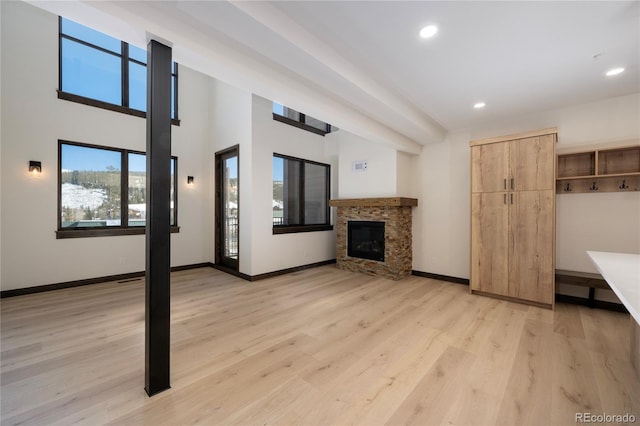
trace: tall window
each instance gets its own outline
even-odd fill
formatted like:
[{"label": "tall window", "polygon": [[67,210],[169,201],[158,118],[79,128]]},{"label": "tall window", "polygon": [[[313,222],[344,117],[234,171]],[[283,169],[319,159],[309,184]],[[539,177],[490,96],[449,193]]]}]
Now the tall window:
[{"label": "tall window", "polygon": [[300,232],[332,229],[330,223],[329,206],[328,202],[330,195],[330,169],[329,165],[278,154],[273,155],[273,234],[296,232]]},{"label": "tall window", "polygon": [[[59,97],[64,99],[144,117],[146,113],[147,74],[146,70],[147,54],[145,50],[129,44],[60,16],[59,21],[60,66],[59,75]],[[178,68],[174,61],[172,68],[172,109],[171,114],[174,124],[178,124],[177,94]]]},{"label": "tall window", "polygon": [[323,136],[332,131],[332,126],[329,124],[292,109],[274,102],[273,105],[273,119],[294,126]]},{"label": "tall window", "polygon": [[[146,222],[146,155],[143,153],[114,148],[59,141],[59,207],[58,238],[85,236],[112,235],[143,233]],[[176,177],[177,157],[171,157],[171,197],[170,212],[171,226],[177,227],[176,202]]]}]

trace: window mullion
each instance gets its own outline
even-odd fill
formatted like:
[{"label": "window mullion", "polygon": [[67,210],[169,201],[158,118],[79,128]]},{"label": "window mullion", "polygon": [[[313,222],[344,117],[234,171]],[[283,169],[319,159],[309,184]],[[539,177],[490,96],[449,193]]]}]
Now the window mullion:
[{"label": "window mullion", "polygon": [[328,224],[331,222],[329,201],[331,197],[331,188],[330,184],[331,180],[330,173],[330,167],[326,166],[325,177],[326,175],[325,186],[326,201],[325,210],[325,223]]},{"label": "window mullion", "polygon": [[59,66],[58,69],[58,73],[59,83],[58,88],[62,91],[62,64],[63,60],[62,57],[62,17],[60,16],[58,17],[59,35],[59,40],[58,61]]},{"label": "window mullion", "polygon": [[305,226],[305,162],[300,160],[300,170],[299,193],[299,198],[300,220],[300,224]]},{"label": "window mullion", "polygon": [[121,45],[121,49],[122,53],[121,58],[121,63],[122,105],[124,107],[129,107],[129,51],[128,44],[122,40]]},{"label": "window mullion", "polygon": [[128,220],[128,205],[129,199],[128,195],[129,191],[129,176],[128,169],[129,171],[128,158],[128,151],[124,150],[120,152],[122,156],[121,161],[121,226],[125,227],[129,227]]},{"label": "window mullion", "polygon": [[177,179],[178,173],[178,166],[177,162],[172,155],[171,160],[173,164],[174,171],[173,169],[173,192],[172,196],[173,200],[174,212],[173,223],[172,221],[171,226],[177,225],[178,221],[178,196],[177,187],[178,183]]},{"label": "window mullion", "polygon": [[174,72],[173,76],[175,77],[174,80],[174,115],[173,119],[178,119],[179,115],[178,108],[178,64],[174,62]]},{"label": "window mullion", "polygon": [[120,57],[122,56],[121,53],[115,52],[113,51],[86,41],[60,32],[60,38],[68,40],[99,51],[113,56]]}]

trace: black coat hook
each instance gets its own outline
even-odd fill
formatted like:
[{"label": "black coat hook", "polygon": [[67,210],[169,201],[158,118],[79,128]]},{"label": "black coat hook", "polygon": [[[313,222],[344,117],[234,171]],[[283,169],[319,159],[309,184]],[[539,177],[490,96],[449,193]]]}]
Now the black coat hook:
[{"label": "black coat hook", "polygon": [[572,190],[571,185],[568,181],[568,183],[566,183],[566,187],[564,189],[565,192],[571,192]]},{"label": "black coat hook", "polygon": [[598,187],[596,185],[596,181],[593,181],[593,182],[592,186],[588,188],[591,191],[597,191],[598,189]]},{"label": "black coat hook", "polygon": [[619,189],[624,190],[629,188],[628,184],[627,186],[626,184],[626,180],[623,179],[622,184],[623,185],[619,186]]}]

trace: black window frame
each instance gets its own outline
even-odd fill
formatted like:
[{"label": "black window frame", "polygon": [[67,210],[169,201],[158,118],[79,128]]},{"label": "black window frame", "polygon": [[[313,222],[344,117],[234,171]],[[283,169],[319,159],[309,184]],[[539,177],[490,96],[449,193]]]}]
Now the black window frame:
[{"label": "black window frame", "polygon": [[[121,46],[120,55],[102,47],[72,36],[62,33],[62,16],[58,16],[58,48],[58,85],[57,94],[59,99],[80,103],[86,105],[126,114],[142,118],[146,118],[146,112],[129,107],[129,62],[147,67],[145,63],[129,56],[129,44],[120,40]],[[116,104],[68,92],[62,90],[63,71],[62,62],[62,46],[63,38],[81,44],[86,47],[92,48],[107,54],[119,57],[121,62],[121,104]],[[178,106],[179,81],[178,74],[178,63],[173,62],[172,77],[174,81],[174,95],[173,108],[176,116],[170,120],[172,124],[178,126],[180,125]]]},{"label": "black window frame", "polygon": [[[58,158],[57,205],[57,224],[56,239],[95,237],[110,236],[133,235],[143,235],[146,231],[146,226],[128,226],[128,207],[129,176],[128,163],[128,154],[137,154],[146,155],[146,152],[65,140],[58,139]],[[69,145],[116,152],[120,153],[121,157],[121,168],[120,172],[121,176],[121,203],[120,208],[121,226],[89,227],[62,227],[62,145]],[[179,233],[180,229],[178,219],[178,156],[170,156],[175,163],[173,180],[174,190],[174,223],[170,227],[171,233]]]},{"label": "black window frame", "polygon": [[[272,235],[305,232],[328,231],[333,230],[333,226],[331,223],[330,208],[329,204],[331,188],[331,165],[319,162],[277,153],[273,153],[273,157],[281,158],[285,160],[300,162],[300,168],[299,185],[300,191],[298,203],[299,203],[301,215],[301,224],[289,225],[272,225]],[[325,214],[326,222],[323,224],[304,224],[305,212],[305,164],[310,164],[326,167],[326,184],[325,193],[326,201]]]},{"label": "black window frame", "polygon": [[281,122],[319,135],[324,136],[332,131],[332,125],[328,123],[324,122],[326,128],[323,130],[305,123],[307,115],[296,110],[290,108],[283,105],[283,108],[293,111],[297,112],[299,116],[299,120],[296,120],[287,116],[278,114],[272,111],[272,116],[275,121]]}]

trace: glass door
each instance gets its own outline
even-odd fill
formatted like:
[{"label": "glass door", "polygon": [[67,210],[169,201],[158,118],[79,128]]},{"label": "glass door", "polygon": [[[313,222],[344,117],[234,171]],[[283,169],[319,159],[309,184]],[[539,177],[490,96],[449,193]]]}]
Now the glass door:
[{"label": "glass door", "polygon": [[216,264],[238,271],[239,247],[239,161],[238,145],[226,150],[216,153],[216,250]]}]

